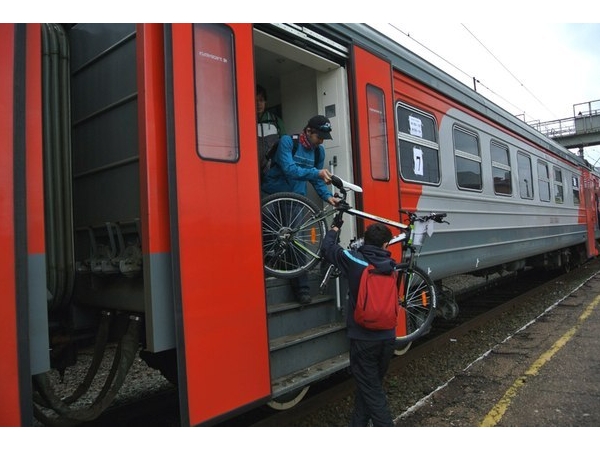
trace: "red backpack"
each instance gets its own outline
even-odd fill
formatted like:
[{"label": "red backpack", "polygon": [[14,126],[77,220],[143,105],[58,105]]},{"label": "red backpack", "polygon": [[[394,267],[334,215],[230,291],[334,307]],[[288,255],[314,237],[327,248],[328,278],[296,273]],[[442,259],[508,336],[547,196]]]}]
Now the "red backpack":
[{"label": "red backpack", "polygon": [[367,268],[362,272],[354,315],[354,319],[357,324],[365,328],[373,330],[383,330],[396,328],[399,307],[398,302],[398,273],[395,271],[386,274],[378,271],[371,263]]}]

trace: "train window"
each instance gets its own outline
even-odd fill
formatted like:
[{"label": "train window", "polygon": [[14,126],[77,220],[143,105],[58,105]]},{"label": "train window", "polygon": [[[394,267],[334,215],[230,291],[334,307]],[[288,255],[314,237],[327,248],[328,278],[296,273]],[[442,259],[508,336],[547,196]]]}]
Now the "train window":
[{"label": "train window", "polygon": [[546,202],[550,202],[550,184],[548,164],[543,161],[538,161],[537,165],[538,175],[538,185],[540,200]]},{"label": "train window", "polygon": [[194,24],[193,32],[194,46],[195,94],[197,150],[200,157],[207,159],[226,161],[236,161],[239,156],[239,146],[237,128],[235,79],[235,61],[233,51],[234,45],[232,32],[229,27],[217,24]]},{"label": "train window", "polygon": [[432,116],[403,104],[397,103],[396,115],[399,145],[398,146],[400,166],[400,174],[404,180],[430,184],[439,184],[440,180],[439,153],[437,126]]},{"label": "train window", "polygon": [[490,145],[492,170],[492,174],[495,194],[512,195],[512,177],[511,175],[512,171],[509,156],[509,148],[506,146],[496,142],[492,141]]},{"label": "train window", "polygon": [[579,178],[573,175],[572,180],[572,185],[573,201],[575,205],[579,205],[580,203],[580,189]]},{"label": "train window", "polygon": [[482,190],[482,182],[481,159],[478,137],[473,133],[467,131],[457,127],[453,130],[455,163],[457,183],[460,188],[478,190]]},{"label": "train window", "polygon": [[555,203],[562,204],[564,200],[563,187],[563,182],[562,171],[558,168],[554,166],[554,199]]},{"label": "train window", "polygon": [[519,152],[517,155],[518,172],[519,180],[519,190],[521,198],[526,199],[533,199],[532,169],[532,165],[530,157],[524,154]]},{"label": "train window", "polygon": [[369,145],[370,149],[371,175],[373,179],[388,181],[389,177],[388,146],[387,143],[387,129],[385,111],[385,102],[383,90],[368,84],[367,89],[368,121]]}]

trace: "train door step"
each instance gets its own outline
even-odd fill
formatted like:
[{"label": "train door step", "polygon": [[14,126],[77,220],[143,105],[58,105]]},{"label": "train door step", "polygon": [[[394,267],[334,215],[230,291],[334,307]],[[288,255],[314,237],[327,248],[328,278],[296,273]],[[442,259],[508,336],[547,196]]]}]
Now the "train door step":
[{"label": "train door step", "polygon": [[296,345],[308,340],[317,338],[344,329],[346,325],[343,323],[334,323],[330,324],[326,324],[306,330],[300,333],[287,335],[274,339],[270,340],[270,351],[273,352],[294,345]]}]

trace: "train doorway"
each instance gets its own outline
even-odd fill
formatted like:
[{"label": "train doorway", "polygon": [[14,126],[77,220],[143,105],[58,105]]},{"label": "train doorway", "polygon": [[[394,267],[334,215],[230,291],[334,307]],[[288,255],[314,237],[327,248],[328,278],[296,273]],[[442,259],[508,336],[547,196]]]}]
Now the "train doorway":
[{"label": "train doorway", "polygon": [[[268,95],[266,109],[280,117],[283,121],[286,134],[300,133],[306,125],[309,118],[318,114],[327,116],[333,125],[332,140],[325,141],[325,168],[347,180],[353,180],[353,157],[352,152],[347,64],[349,51],[346,46],[335,42],[324,36],[296,25],[261,25],[255,26],[253,34],[254,46],[255,79],[257,84],[265,88]],[[320,205],[321,201],[309,182],[307,195]],[[342,232],[355,235],[354,225],[346,227]],[[303,47],[294,44],[302,40]]]}]

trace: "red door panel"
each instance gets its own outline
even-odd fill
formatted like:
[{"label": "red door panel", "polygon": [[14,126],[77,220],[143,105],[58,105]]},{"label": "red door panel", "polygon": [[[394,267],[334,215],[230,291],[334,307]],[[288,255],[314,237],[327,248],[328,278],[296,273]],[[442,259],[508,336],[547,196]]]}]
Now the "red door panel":
[{"label": "red door panel", "polygon": [[178,346],[180,369],[185,368],[184,382],[187,395],[182,402],[182,419],[187,415],[192,426],[270,396],[269,358],[264,280],[261,247],[259,182],[255,133],[252,26],[248,24],[217,25],[213,24],[173,24],[172,30],[173,73],[174,149],[169,151],[175,162],[169,183],[176,195],[175,209],[177,224],[173,234],[174,253],[179,265],[181,309],[178,319]]},{"label": "red door panel", "polygon": [[[399,194],[393,106],[392,69],[390,62],[379,57],[358,46],[354,46],[353,53],[354,59],[356,112],[357,118],[359,183],[363,189],[362,197],[364,210],[371,213],[394,220],[400,220],[399,209]],[[404,334],[404,314],[400,313],[397,331],[400,335]],[[390,248],[395,259],[399,261],[401,254],[399,245]],[[399,232],[394,229],[393,233]]]},{"label": "red door panel", "polygon": [[16,290],[14,225],[15,217],[14,190],[13,104],[14,48],[14,24],[0,24],[0,56],[4,62],[0,71],[0,128],[0,188],[0,245],[3,250],[3,256],[0,260],[0,284],[4,294],[0,306],[0,356],[3,362],[0,366],[0,393],[3,399],[0,411],[0,426],[21,426],[21,406],[19,400],[19,384],[18,361]]},{"label": "red door panel", "polygon": [[[395,220],[399,220],[398,205],[398,181],[397,177],[393,107],[392,76],[392,71],[390,63],[355,45],[354,49],[355,87],[358,145],[359,170],[360,184],[363,189],[363,209],[368,212]],[[387,166],[387,170],[382,169],[383,165]]]}]

